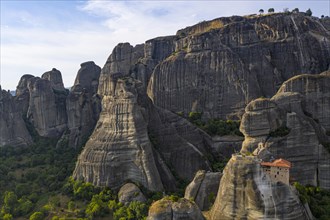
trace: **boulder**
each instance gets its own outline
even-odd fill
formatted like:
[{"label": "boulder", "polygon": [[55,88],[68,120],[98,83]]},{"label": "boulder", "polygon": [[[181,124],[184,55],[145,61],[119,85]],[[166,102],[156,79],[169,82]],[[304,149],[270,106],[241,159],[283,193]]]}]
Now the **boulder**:
[{"label": "boulder", "polygon": [[145,197],[142,193],[141,191],[135,184],[131,183],[127,183],[121,187],[118,193],[118,196],[119,202],[123,203],[124,205],[128,205],[129,203],[133,201],[146,202],[146,198]]},{"label": "boulder", "polygon": [[199,209],[197,205],[193,202],[189,200],[182,198],[177,201],[173,201],[167,197],[164,198],[153,203],[149,209],[149,213],[147,219],[148,220],[203,220],[204,218],[201,211]]},{"label": "boulder", "polygon": [[195,202],[202,211],[210,210],[209,209],[212,205],[215,199],[217,194],[222,173],[218,172],[206,172],[203,170],[199,170],[196,174],[193,180],[186,188],[184,198],[195,201]]},{"label": "boulder", "polygon": [[260,164],[261,160],[253,156],[233,155],[226,167],[220,182],[218,193],[214,204],[210,212],[210,220],[229,219],[275,219],[298,220],[308,219],[305,211],[298,197],[291,188],[292,187],[281,182],[273,182],[267,174],[263,170]]}]

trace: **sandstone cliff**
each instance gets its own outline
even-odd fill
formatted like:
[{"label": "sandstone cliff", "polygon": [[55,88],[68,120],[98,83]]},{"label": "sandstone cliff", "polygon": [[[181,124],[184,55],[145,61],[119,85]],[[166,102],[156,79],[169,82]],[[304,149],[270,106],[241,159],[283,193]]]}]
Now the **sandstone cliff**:
[{"label": "sandstone cliff", "polygon": [[0,85],[0,147],[5,145],[12,146],[16,146],[21,147],[30,145],[33,141],[25,125],[20,109],[15,102],[14,96],[13,98],[10,93],[2,90]]},{"label": "sandstone cliff", "polygon": [[68,96],[66,100],[66,109],[68,120],[68,126],[69,132],[68,139],[68,143],[70,147],[79,147],[87,141],[93,130],[95,126],[98,119],[101,108],[101,102],[100,98],[97,94],[99,75],[100,77],[101,68],[94,63],[93,61],[81,63],[81,67],[77,74],[75,81]]},{"label": "sandstone cliff", "polygon": [[27,114],[27,119],[31,122],[38,133],[41,137],[59,138],[66,129],[67,127],[67,123],[66,106],[65,102],[68,92],[64,87],[62,81],[61,73],[57,69],[52,69],[52,71],[47,72],[41,76],[43,78],[35,77],[28,79],[27,86],[29,93],[29,104]]},{"label": "sandstone cliff", "polygon": [[[330,75],[328,71],[319,75],[302,75],[294,77],[283,83],[276,95],[269,99],[265,98],[257,99],[251,102],[245,109],[240,128],[245,137],[242,147],[242,152],[250,151],[251,152],[255,150],[256,155],[264,149],[267,149],[276,158],[284,158],[292,162],[291,177],[293,181],[297,181],[303,184],[309,184],[327,189],[330,189],[330,157],[329,150],[324,147],[329,145],[330,141],[329,131],[330,125]],[[259,147],[258,143],[262,143]]]},{"label": "sandstone cliff", "polygon": [[201,212],[195,203],[183,198],[178,200],[179,201],[173,201],[169,198],[166,197],[153,203],[149,210],[149,214],[148,215],[147,220],[203,220],[204,218]]},{"label": "sandstone cliff", "polygon": [[304,209],[299,199],[292,190],[291,187],[280,182],[277,183],[271,182],[270,178],[261,170],[260,161],[256,157],[250,156],[234,155],[228,163],[224,171],[220,184],[216,200],[210,212],[210,220],[243,219],[275,219],[298,220],[308,219]]},{"label": "sandstone cliff", "polygon": [[166,110],[155,107],[146,94],[146,83],[134,78],[136,75],[132,74],[132,66],[137,61],[144,49],[149,48],[139,45],[133,47],[126,43],[117,46],[113,51],[102,70],[100,76],[98,92],[102,100],[102,111],[95,129],[78,160],[74,174],[75,178],[91,182],[97,185],[105,185],[113,187],[119,187],[128,180],[140,183],[151,190],[175,189],[175,176],[182,179],[191,180],[197,170],[202,169],[211,170],[206,158],[207,147],[204,142],[202,132],[182,118]]},{"label": "sandstone cliff", "polygon": [[273,15],[244,17],[236,16],[228,18],[221,18],[206,22],[178,31],[175,41],[175,49],[171,55],[155,67],[149,83],[148,94],[156,105],[175,112],[182,111],[186,112],[195,111],[203,112],[205,117],[212,118],[236,118],[242,115],[245,105],[259,96],[270,97],[276,93],[282,82],[300,73],[318,73],[329,68],[330,60],[330,38],[329,34],[317,18],[304,16],[303,14],[288,14],[278,13]]},{"label": "sandstone cliff", "polygon": [[186,188],[184,198],[195,201],[195,202],[202,211],[209,210],[215,199],[218,191],[219,185],[222,175],[222,173],[218,172],[206,172],[202,170],[201,170],[196,173],[196,174],[193,180]]}]

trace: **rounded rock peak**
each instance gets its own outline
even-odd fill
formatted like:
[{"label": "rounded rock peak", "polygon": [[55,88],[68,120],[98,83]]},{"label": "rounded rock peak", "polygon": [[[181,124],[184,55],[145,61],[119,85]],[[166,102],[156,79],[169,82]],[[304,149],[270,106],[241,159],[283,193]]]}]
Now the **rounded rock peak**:
[{"label": "rounded rock peak", "polygon": [[272,101],[268,98],[259,98],[252,101],[246,106],[245,111],[257,111],[267,109],[274,108],[276,107],[276,103]]},{"label": "rounded rock peak", "polygon": [[92,66],[97,65],[93,62],[95,61],[87,61],[80,64],[81,67]]},{"label": "rounded rock peak", "polygon": [[60,90],[65,90],[62,78],[61,72],[55,68],[51,69],[53,70],[44,73],[41,77],[43,79],[45,79],[51,82],[52,86],[53,89]]}]

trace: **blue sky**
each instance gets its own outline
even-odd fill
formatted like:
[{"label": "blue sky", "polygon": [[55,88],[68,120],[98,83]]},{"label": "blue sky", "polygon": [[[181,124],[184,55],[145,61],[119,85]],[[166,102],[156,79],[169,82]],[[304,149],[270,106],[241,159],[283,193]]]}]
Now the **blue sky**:
[{"label": "blue sky", "polygon": [[1,36],[0,83],[3,89],[15,89],[21,76],[27,73],[39,76],[54,67],[60,70],[66,87],[70,87],[82,62],[93,60],[98,65],[102,67],[115,45],[121,42],[129,42],[134,45],[155,37],[174,34],[177,30],[202,21],[224,16],[249,14],[256,13],[262,8],[266,11],[271,7],[280,12],[285,8],[291,9],[298,7],[302,12],[310,8],[315,16],[330,15],[330,4],[329,0],[313,1],[278,1],[274,0],[260,1],[164,1],[113,1],[109,0],[97,1],[46,1],[38,0],[34,1],[24,0],[19,1],[11,0],[0,0],[1,5]]}]

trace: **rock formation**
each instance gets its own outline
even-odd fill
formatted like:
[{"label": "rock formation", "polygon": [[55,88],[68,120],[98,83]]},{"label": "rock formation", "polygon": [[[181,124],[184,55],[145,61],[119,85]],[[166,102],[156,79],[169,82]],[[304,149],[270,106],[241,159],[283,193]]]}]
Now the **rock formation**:
[{"label": "rock formation", "polygon": [[42,78],[37,77],[29,78],[27,84],[29,92],[29,105],[27,113],[27,119],[31,122],[38,133],[41,137],[59,138],[66,129],[67,127],[67,123],[66,106],[65,102],[68,92],[63,86],[61,74],[58,70],[54,69],[51,71],[43,74]]},{"label": "rock formation", "polygon": [[181,179],[191,180],[198,169],[205,169],[209,171],[210,167],[205,156],[207,151],[202,134],[199,130],[184,119],[168,111],[154,107],[152,103],[146,94],[146,88],[144,83],[132,78],[130,65],[136,61],[141,49],[139,45],[134,48],[128,44],[119,44],[113,51],[101,72],[98,92],[102,99],[102,111],[95,129],[78,160],[74,174],[75,178],[84,180],[99,185],[106,185],[112,187],[119,187],[127,180],[140,183],[151,190],[175,189],[175,179],[171,170]]},{"label": "rock formation", "polygon": [[14,96],[13,98],[10,93],[2,90],[0,85],[0,147],[5,145],[22,147],[27,146],[33,143],[32,139],[25,125],[20,109],[15,102]]},{"label": "rock formation", "polygon": [[[242,146],[242,152],[250,151],[251,152],[255,150],[255,154],[259,154],[264,147],[276,158],[284,158],[293,163],[291,174],[292,181],[297,181],[303,184],[309,184],[327,189],[330,189],[330,152],[323,147],[330,143],[330,138],[329,134],[330,126],[330,71],[318,75],[301,75],[294,77],[283,83],[276,95],[270,99],[264,98],[253,100],[245,109],[245,114],[243,115],[240,129],[245,136],[245,139]],[[279,132],[287,127],[287,132],[280,134]]]},{"label": "rock formation", "polygon": [[316,74],[329,68],[330,60],[330,38],[329,34],[317,18],[305,16],[301,13],[297,14],[288,14],[278,13],[273,15],[220,18],[195,25],[184,29],[177,32],[177,37],[175,41],[175,51],[163,61],[155,67],[149,83],[148,94],[156,105],[175,112],[182,111],[186,112],[199,111],[207,118],[236,118],[242,115],[245,105],[257,97],[272,97],[284,81],[300,73],[309,73]]},{"label": "rock formation", "polygon": [[127,183],[121,187],[118,193],[118,198],[119,202],[123,203],[124,205],[128,205],[129,203],[133,201],[146,202],[146,198],[145,197],[142,193],[141,191],[135,184],[131,183]]},{"label": "rock formation", "polygon": [[217,194],[222,173],[218,172],[206,172],[202,170],[201,170],[196,173],[196,174],[192,182],[186,187],[185,194],[184,198],[195,201],[195,202],[202,211],[209,210],[215,199]]},{"label": "rock formation", "polygon": [[299,199],[292,190],[290,186],[280,182],[274,183],[270,179],[262,170],[260,164],[260,160],[252,156],[234,155],[228,163],[224,171],[220,184],[216,200],[210,212],[210,220],[243,219],[275,219],[298,220],[308,219],[304,209]]},{"label": "rock formation", "polygon": [[181,219],[188,220],[203,220],[204,218],[201,212],[195,203],[183,198],[175,202],[170,199],[166,197],[153,203],[149,210],[149,214],[148,215],[147,220],[183,220]]},{"label": "rock formation", "polygon": [[77,74],[74,84],[66,100],[66,108],[68,119],[68,125],[69,133],[68,137],[70,147],[79,147],[87,141],[93,130],[95,126],[98,119],[101,108],[101,100],[97,94],[99,75],[100,77],[101,68],[94,63],[93,61],[81,63],[81,67]]}]

